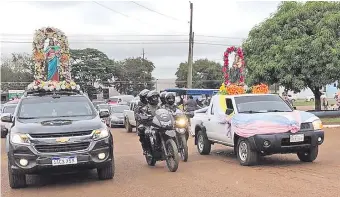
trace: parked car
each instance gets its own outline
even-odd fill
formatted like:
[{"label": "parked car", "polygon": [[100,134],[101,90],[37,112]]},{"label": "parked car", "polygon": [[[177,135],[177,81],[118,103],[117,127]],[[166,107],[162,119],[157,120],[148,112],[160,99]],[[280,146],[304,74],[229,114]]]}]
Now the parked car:
[{"label": "parked car", "polygon": [[288,94],[288,97],[290,101],[295,102],[297,99],[298,98],[294,95]]},{"label": "parked car", "polygon": [[321,120],[312,113],[295,110],[284,101],[280,96],[273,94],[246,94],[242,95],[215,95],[206,111],[202,109],[200,112],[196,112],[191,121],[192,123],[191,132],[195,137],[195,145],[197,145],[198,152],[203,155],[210,153],[211,145],[215,143],[233,147],[239,161],[241,165],[255,165],[259,156],[281,153],[296,153],[299,159],[304,162],[312,162],[317,158],[319,145],[323,144],[324,138],[324,134]]},{"label": "parked car", "polygon": [[103,111],[98,114],[90,100],[83,94],[77,91],[61,92],[56,91],[52,92],[35,92],[26,92],[19,103],[14,114],[1,117],[3,122],[13,123],[10,133],[7,137],[6,142],[6,150],[8,157],[8,169],[9,183],[11,188],[20,188],[26,186],[26,174],[38,174],[58,172],[61,173],[75,170],[80,168],[97,169],[98,179],[111,179],[114,175],[114,166],[113,137],[106,125],[101,120],[101,118],[109,117],[109,113]]},{"label": "parked car", "polygon": [[134,100],[134,96],[130,95],[120,95],[118,96],[114,96],[109,98],[108,103],[109,104],[119,104],[117,103],[129,105],[130,101]]},{"label": "parked car", "polygon": [[96,101],[92,101],[92,102],[95,108],[96,107],[98,106],[96,105],[103,104],[107,104],[107,102],[102,100],[101,101],[97,100]]},{"label": "parked car", "polygon": [[128,132],[132,132],[132,130],[135,126],[136,128],[136,122],[134,114],[134,110],[139,101],[139,99],[135,99],[130,102],[129,109],[123,111],[124,119],[124,124],[127,131]]},{"label": "parked car", "polygon": [[107,120],[106,124],[111,128],[118,126],[124,126],[124,110],[129,110],[129,106],[125,105],[111,105],[109,110],[110,114],[110,115]]},{"label": "parked car", "polygon": [[314,102],[315,100],[315,96],[307,96],[306,99],[307,102]]},{"label": "parked car", "polygon": [[[1,117],[4,116],[13,115],[17,106],[17,102],[8,102],[3,105],[1,112]],[[10,129],[12,125],[12,123],[4,122],[1,121],[1,138],[5,138],[7,136],[8,132]]]}]

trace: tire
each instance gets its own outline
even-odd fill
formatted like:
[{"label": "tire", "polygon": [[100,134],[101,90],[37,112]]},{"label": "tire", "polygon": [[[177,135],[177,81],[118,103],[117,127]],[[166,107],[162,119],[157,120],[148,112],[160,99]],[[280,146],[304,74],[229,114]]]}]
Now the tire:
[{"label": "tire", "polygon": [[202,130],[200,130],[197,135],[197,148],[198,152],[202,155],[206,155],[210,154],[211,148],[211,144],[206,135]]},{"label": "tire", "polygon": [[297,153],[297,155],[300,160],[300,161],[305,162],[312,162],[317,158],[318,154],[318,146],[316,146],[310,149],[310,150],[305,152],[301,152]]},{"label": "tire", "polygon": [[112,157],[112,161],[107,164],[108,165],[102,168],[97,168],[97,172],[99,180],[105,180],[112,179],[114,175],[115,171],[115,168],[114,157]]},{"label": "tire", "polygon": [[10,167],[11,165],[9,161],[8,162],[8,169],[9,183],[11,188],[16,189],[21,188],[25,188],[27,186],[26,181],[26,175],[24,174],[14,174],[11,169]]},{"label": "tire", "polygon": [[1,138],[6,138],[8,132],[7,129],[2,129],[1,132]]},{"label": "tire", "polygon": [[258,152],[251,150],[249,141],[247,139],[243,138],[239,138],[238,143],[237,141],[237,146],[236,150],[237,158],[242,166],[249,166],[256,165],[258,161],[259,156]]},{"label": "tire", "polygon": [[314,101],[313,97],[311,100],[310,98],[310,102],[314,102]]},{"label": "tire", "polygon": [[181,158],[182,161],[187,162],[188,160],[188,148],[187,144],[186,135],[181,135],[179,141],[180,145],[181,143],[181,148],[180,152]]},{"label": "tire", "polygon": [[145,155],[145,157],[146,161],[149,166],[155,166],[156,162],[157,162],[155,158],[151,155]]},{"label": "tire", "polygon": [[124,124],[125,122],[125,127],[128,133],[131,133],[132,131],[132,127],[130,123],[129,122],[128,118],[125,118]]},{"label": "tire", "polygon": [[174,140],[172,139],[168,139],[165,144],[168,154],[170,151],[172,156],[170,157],[167,156],[166,159],[166,163],[169,171],[172,172],[176,172],[178,168],[179,162],[179,156],[177,146]]}]

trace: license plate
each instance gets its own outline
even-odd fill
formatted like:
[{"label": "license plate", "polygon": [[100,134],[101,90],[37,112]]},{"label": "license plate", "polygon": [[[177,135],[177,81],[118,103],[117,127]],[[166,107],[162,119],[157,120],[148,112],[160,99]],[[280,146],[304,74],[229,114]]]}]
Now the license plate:
[{"label": "license plate", "polygon": [[300,142],[304,141],[304,134],[299,134],[295,135],[290,135],[290,142]]},{"label": "license plate", "polygon": [[69,156],[71,157],[53,157],[52,160],[52,166],[64,165],[77,164],[77,157],[73,156]]}]

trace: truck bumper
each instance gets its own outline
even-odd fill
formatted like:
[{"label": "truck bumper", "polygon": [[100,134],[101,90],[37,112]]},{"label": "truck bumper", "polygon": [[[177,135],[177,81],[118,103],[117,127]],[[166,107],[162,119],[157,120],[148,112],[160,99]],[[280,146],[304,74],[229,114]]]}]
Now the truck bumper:
[{"label": "truck bumper", "polygon": [[[309,150],[311,148],[322,144],[324,140],[324,132],[320,130],[316,130],[318,131],[314,131],[291,133],[270,134],[268,135],[256,135],[249,138],[252,150],[259,152],[264,155],[267,155],[279,153],[295,153]],[[296,142],[291,142],[290,140],[291,136],[295,135],[299,135],[303,134],[303,140]]]}]

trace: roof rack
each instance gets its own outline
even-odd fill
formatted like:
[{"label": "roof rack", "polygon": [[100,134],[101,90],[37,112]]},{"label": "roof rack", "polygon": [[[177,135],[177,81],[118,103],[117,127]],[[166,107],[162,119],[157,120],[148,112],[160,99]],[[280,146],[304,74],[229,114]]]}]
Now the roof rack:
[{"label": "roof rack", "polygon": [[77,95],[82,94],[84,93],[80,90],[55,90],[49,91],[51,90],[38,89],[40,90],[29,90],[24,93],[24,96],[37,96],[54,95]]}]

